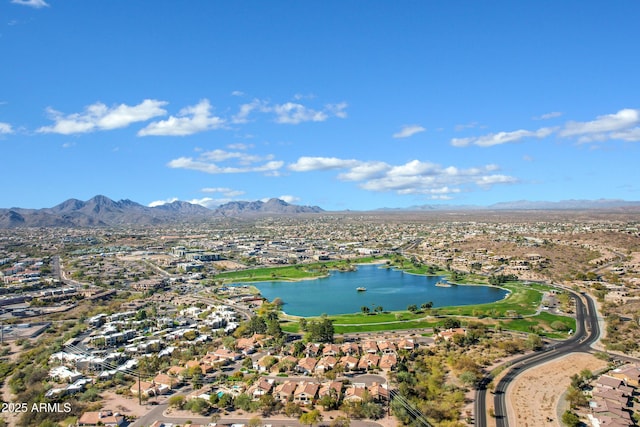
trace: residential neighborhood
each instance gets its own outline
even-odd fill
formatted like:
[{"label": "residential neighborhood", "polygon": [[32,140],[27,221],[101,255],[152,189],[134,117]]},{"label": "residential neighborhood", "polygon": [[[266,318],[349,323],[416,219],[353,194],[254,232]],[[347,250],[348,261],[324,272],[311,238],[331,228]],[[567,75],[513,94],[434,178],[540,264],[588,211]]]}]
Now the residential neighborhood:
[{"label": "residential neighborhood", "polygon": [[[20,229],[7,233],[0,230],[1,336],[6,370],[4,394],[6,402],[28,392],[31,377],[45,380],[38,393],[51,404],[69,404],[69,413],[55,412],[54,419],[79,425],[176,425],[187,420],[204,425],[262,418],[264,424],[287,424],[318,410],[325,424],[362,420],[390,425],[409,422],[399,397],[405,396],[417,405],[415,382],[432,377],[443,390],[440,400],[453,399],[450,414],[442,407],[421,407],[435,425],[449,419],[466,426],[473,422],[473,401],[476,382],[497,363],[571,335],[572,329],[550,321],[538,329],[510,330],[509,324],[526,319],[518,309],[508,308],[502,312],[473,310],[472,317],[441,316],[443,310],[426,301],[410,301],[406,311],[390,312],[379,305],[362,308],[359,319],[385,328],[353,326],[322,316],[308,318],[286,314],[279,301],[265,299],[250,280],[237,282],[234,277],[264,277],[273,280],[283,267],[321,277],[358,270],[360,259],[372,260],[387,268],[421,268],[426,274],[447,275],[448,279],[435,284],[444,290],[466,277],[517,279],[533,291],[533,284],[553,282],[597,296],[608,316],[608,335],[602,339],[603,349],[638,357],[630,339],[616,339],[623,333],[633,338],[638,320],[632,309],[639,295],[640,249],[633,244],[639,233],[636,222],[595,221],[509,221],[500,223],[473,221],[380,221],[376,216],[344,219],[329,215],[305,219],[281,217],[263,218],[236,228],[220,225],[140,229]],[[574,410],[593,425],[635,425],[634,363],[625,368],[614,364],[588,397],[588,412]],[[541,291],[532,315],[572,316],[573,307],[562,287]],[[10,425],[38,425],[45,421],[44,413],[5,414]],[[17,362],[25,358],[37,361],[35,373]],[[619,371],[630,376],[613,380]]]}]

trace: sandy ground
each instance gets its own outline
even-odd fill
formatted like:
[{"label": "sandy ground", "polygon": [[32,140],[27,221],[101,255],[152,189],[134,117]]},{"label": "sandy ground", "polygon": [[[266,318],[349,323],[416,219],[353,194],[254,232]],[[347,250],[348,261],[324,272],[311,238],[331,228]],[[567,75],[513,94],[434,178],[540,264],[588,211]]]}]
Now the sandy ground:
[{"label": "sandy ground", "polygon": [[[260,419],[262,424],[278,425],[290,421],[297,421],[297,418],[289,418],[282,414],[278,414],[268,417],[264,417],[258,412],[255,413],[239,411],[235,411],[223,416],[220,422],[224,423],[226,419],[247,419],[256,418]],[[205,419],[209,420],[211,417],[202,417],[195,415],[189,411],[181,410],[169,409],[162,414],[168,418],[173,418],[180,419],[189,418],[200,421]],[[400,425],[398,421],[392,416],[385,416],[384,418],[373,421],[368,419],[356,420],[363,422],[374,422],[383,427],[396,427]],[[321,407],[316,407],[322,411],[322,419],[321,424],[330,424],[332,420],[340,416],[344,417],[346,415],[340,411],[323,411]]]},{"label": "sandy ground", "polygon": [[[525,427],[535,427],[548,425],[561,426],[561,422],[558,418],[557,408],[559,404],[565,404],[560,399],[571,383],[570,377],[585,369],[595,372],[607,366],[606,362],[586,353],[573,353],[564,357],[528,370],[517,376],[515,381],[510,385],[507,394],[507,403],[509,407],[509,420],[511,425]],[[489,394],[492,401],[493,395]]]},{"label": "sandy ground", "polygon": [[143,416],[152,409],[151,405],[144,403],[141,407],[138,403],[137,397],[126,397],[110,391],[106,391],[101,393],[104,402],[102,408],[110,410],[114,412],[118,412],[126,416],[132,416],[136,418]]},{"label": "sandy ground", "polygon": [[[139,407],[137,398],[130,397],[126,397],[109,392],[103,392],[103,409],[108,409],[121,414],[138,418],[144,415],[154,407],[146,403]],[[260,413],[249,413],[238,410],[222,416],[223,419],[228,418],[233,419],[237,418],[240,419],[244,418],[249,419],[254,417],[262,419],[264,423],[274,422],[286,420],[296,420],[287,417],[282,414],[278,414],[271,417],[262,417]],[[201,418],[210,421],[210,417],[202,417],[189,411],[170,409],[165,410],[164,417],[181,419],[186,418],[201,420]],[[395,427],[399,425],[398,421],[392,416],[385,416],[387,417],[374,421],[383,427]],[[327,423],[339,416],[344,416],[344,413],[337,411],[322,411],[323,420]],[[169,397],[165,396],[158,399],[162,402]]]}]

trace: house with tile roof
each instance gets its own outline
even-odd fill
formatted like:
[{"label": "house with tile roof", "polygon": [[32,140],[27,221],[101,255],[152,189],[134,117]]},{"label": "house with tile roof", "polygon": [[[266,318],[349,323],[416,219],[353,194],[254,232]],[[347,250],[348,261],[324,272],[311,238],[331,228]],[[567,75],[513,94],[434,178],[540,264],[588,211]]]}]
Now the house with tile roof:
[{"label": "house with tile roof", "polygon": [[294,402],[303,404],[312,403],[316,399],[319,388],[318,384],[310,382],[300,382],[297,387],[295,391],[293,400]]},{"label": "house with tile roof", "polygon": [[91,427],[95,426],[118,427],[123,426],[125,422],[125,417],[118,413],[114,413],[109,410],[102,410],[100,411],[92,411],[83,413],[78,420],[76,425],[79,427]]},{"label": "house with tile roof", "polygon": [[378,367],[381,357],[376,354],[367,353],[360,358],[358,365],[358,369],[365,370],[372,368]]},{"label": "house with tile roof", "polygon": [[247,393],[255,399],[259,399],[262,396],[268,394],[272,391],[273,387],[273,380],[265,378],[261,378],[253,384],[247,389]]},{"label": "house with tile roof", "polygon": [[276,385],[274,389],[273,394],[274,398],[284,403],[288,401],[293,399],[293,395],[297,388],[297,383],[290,381],[286,381],[286,382]]},{"label": "house with tile roof", "polygon": [[311,357],[306,357],[299,360],[297,365],[296,367],[296,371],[305,374],[312,374],[314,371],[317,361],[315,358]]}]

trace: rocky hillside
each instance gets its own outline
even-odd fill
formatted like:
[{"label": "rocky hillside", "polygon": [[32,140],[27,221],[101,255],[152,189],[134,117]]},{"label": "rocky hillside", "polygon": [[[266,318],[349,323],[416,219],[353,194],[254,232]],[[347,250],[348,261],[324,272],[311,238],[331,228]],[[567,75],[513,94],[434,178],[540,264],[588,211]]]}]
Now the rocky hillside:
[{"label": "rocky hillside", "polygon": [[225,204],[214,210],[199,205],[181,201],[177,201],[154,207],[148,207],[129,200],[114,201],[102,195],[98,195],[87,201],[71,199],[51,208],[37,209],[26,209],[20,208],[0,209],[0,228],[27,227],[84,227],[126,225],[153,225],[181,221],[199,221],[218,216],[228,217],[267,214],[285,214],[316,213],[324,211],[318,207],[308,207],[289,204],[279,199],[271,199],[266,202],[259,201],[249,202],[233,202]]}]

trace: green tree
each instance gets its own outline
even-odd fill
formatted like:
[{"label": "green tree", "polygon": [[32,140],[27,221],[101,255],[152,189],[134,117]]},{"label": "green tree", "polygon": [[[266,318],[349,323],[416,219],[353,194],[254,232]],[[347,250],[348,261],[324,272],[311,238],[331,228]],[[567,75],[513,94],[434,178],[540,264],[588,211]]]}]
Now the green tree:
[{"label": "green tree", "polygon": [[338,416],[330,423],[330,427],[350,427],[350,421],[348,417],[342,416]]},{"label": "green tree", "polygon": [[535,351],[541,349],[543,346],[543,342],[540,336],[536,334],[530,334],[527,338],[527,347]]},{"label": "green tree", "polygon": [[218,403],[218,407],[231,410],[235,407],[234,403],[235,404],[233,396],[229,394],[226,393],[221,396],[220,397]]},{"label": "green tree", "polygon": [[459,378],[466,386],[470,387],[474,387],[477,383],[479,379],[476,373],[472,371],[465,371],[460,374]]},{"label": "green tree", "polygon": [[169,407],[170,406],[176,408],[182,408],[184,404],[185,400],[185,396],[181,395],[172,395],[168,400]]},{"label": "green tree", "polygon": [[334,332],[333,321],[326,316],[327,315],[322,315],[319,320],[311,320],[307,322],[307,332],[305,335],[305,341],[310,342],[315,342],[332,343],[334,339]]},{"label": "green tree", "polygon": [[562,422],[569,427],[578,427],[581,423],[579,417],[574,413],[568,410],[563,413],[562,418]]},{"label": "green tree", "polygon": [[452,318],[445,318],[443,322],[443,327],[446,329],[452,329],[459,328],[460,326],[460,322],[458,319]]},{"label": "green tree", "polygon": [[246,331],[248,335],[258,334],[262,334],[266,333],[267,329],[267,325],[265,321],[266,320],[259,316],[253,316],[248,322],[247,326]]},{"label": "green tree", "polygon": [[412,313],[414,313],[418,311],[418,308],[416,304],[411,304],[407,306],[407,310]]},{"label": "green tree", "polygon": [[141,321],[147,319],[147,313],[145,309],[143,309],[135,313],[134,319],[137,321]]},{"label": "green tree", "polygon": [[428,301],[428,302],[421,304],[421,308],[424,310],[431,310],[429,309],[433,308],[433,303],[432,301]]},{"label": "green tree", "polygon": [[335,396],[328,394],[323,395],[318,401],[318,404],[322,406],[326,411],[330,410],[337,409],[338,405],[338,400]]},{"label": "green tree", "polygon": [[315,409],[303,414],[299,417],[299,422],[302,424],[307,424],[311,427],[313,424],[317,423],[322,420],[322,417],[320,411],[316,409]]},{"label": "green tree", "polygon": [[251,411],[253,406],[252,404],[252,400],[250,396],[244,393],[238,395],[235,399],[235,406],[240,409],[246,411]]},{"label": "green tree", "polygon": [[569,404],[573,408],[580,407],[584,407],[588,405],[588,401],[581,389],[571,386],[567,391],[565,398]]},{"label": "green tree", "polygon": [[384,408],[380,404],[373,402],[367,402],[362,404],[362,413],[364,417],[375,420],[382,418],[384,415]]},{"label": "green tree", "polygon": [[207,400],[200,398],[189,399],[184,405],[184,408],[191,411],[191,412],[199,414],[204,415],[209,411],[210,407],[209,403]]},{"label": "green tree", "polygon": [[259,400],[260,409],[263,416],[269,416],[283,406],[279,401],[274,398],[272,394],[266,394],[261,396]]},{"label": "green tree", "polygon": [[288,402],[285,404],[284,411],[285,415],[289,417],[293,417],[300,416],[302,413],[302,409],[296,403],[292,402]]}]

